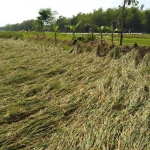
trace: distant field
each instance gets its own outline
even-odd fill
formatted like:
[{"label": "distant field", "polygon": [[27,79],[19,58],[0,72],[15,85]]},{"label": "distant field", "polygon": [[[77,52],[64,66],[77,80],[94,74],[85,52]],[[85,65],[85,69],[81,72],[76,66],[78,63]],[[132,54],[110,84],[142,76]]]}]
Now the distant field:
[{"label": "distant field", "polygon": [[[124,34],[123,43],[125,45],[134,45],[132,44],[136,42],[139,46],[150,46],[150,34]],[[119,40],[116,36],[115,41],[116,43],[120,44],[118,43],[119,41]]]},{"label": "distant field", "polygon": [[[129,34],[125,33],[124,36],[123,41],[123,45],[132,45],[136,42],[139,46],[150,46],[150,34],[141,34],[137,33]],[[40,37],[41,37],[44,35],[40,32],[36,33],[37,32],[23,32],[25,31],[17,32],[3,32],[1,31],[0,33],[0,37],[3,38],[14,38],[19,39],[17,38],[24,39],[31,39],[32,37],[36,37],[38,35]],[[64,40],[71,41],[72,39],[72,33],[61,33],[61,32],[57,34],[57,40]],[[103,36],[103,40],[104,38],[107,42],[111,43],[111,34],[109,33],[104,33]],[[50,32],[46,32],[45,31],[44,36],[49,39],[54,40],[54,33]],[[114,42],[116,45],[120,45],[119,44],[120,39],[118,34],[116,32],[114,35]],[[76,37],[82,36],[85,37],[92,35],[89,33],[76,33]],[[94,40],[100,40],[100,34],[98,33],[94,33],[96,39]]]},{"label": "distant field", "polygon": [[[18,149],[31,150],[104,150],[150,150],[150,59],[150,53],[141,54],[138,49],[133,49],[127,53],[122,53],[116,48],[113,49],[104,56],[96,57],[97,52],[95,48],[92,49],[89,44],[86,50],[77,53],[78,48],[83,48],[79,45],[72,50],[72,47],[68,47],[68,50],[64,50],[62,46],[58,44],[56,45],[44,43],[37,43],[28,40],[12,39],[0,39],[0,127],[0,150],[14,150]],[[142,39],[140,36],[135,39]]]}]

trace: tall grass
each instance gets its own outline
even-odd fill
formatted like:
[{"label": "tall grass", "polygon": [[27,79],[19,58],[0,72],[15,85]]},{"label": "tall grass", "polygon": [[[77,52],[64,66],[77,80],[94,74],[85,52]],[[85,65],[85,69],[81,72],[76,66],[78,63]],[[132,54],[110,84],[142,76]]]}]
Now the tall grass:
[{"label": "tall grass", "polygon": [[139,58],[139,51],[135,49],[128,53],[116,59],[108,55],[104,57],[97,57],[91,52],[84,52],[80,54],[70,53],[64,50],[60,47],[55,47],[51,44],[47,45],[36,44],[31,42],[11,39],[0,39],[0,91],[0,146],[2,150],[9,149],[39,149],[62,150],[70,150],[74,149],[83,150],[141,150],[146,150],[150,149],[150,101],[149,88],[150,84],[149,53],[147,54],[137,62],[137,58]]}]

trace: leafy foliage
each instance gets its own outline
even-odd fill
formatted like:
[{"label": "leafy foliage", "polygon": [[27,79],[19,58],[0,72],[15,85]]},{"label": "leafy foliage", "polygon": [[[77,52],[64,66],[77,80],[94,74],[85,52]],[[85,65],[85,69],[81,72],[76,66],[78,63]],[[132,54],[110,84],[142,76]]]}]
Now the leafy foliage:
[{"label": "leafy foliage", "polygon": [[54,15],[51,9],[49,8],[45,8],[47,9],[40,9],[39,12],[39,16],[37,18],[39,21],[40,22],[44,25],[50,24],[54,19]]},{"label": "leafy foliage", "polygon": [[56,43],[56,38],[58,31],[59,26],[58,26],[55,24],[53,24],[54,35],[55,41]]},{"label": "leafy foliage", "polygon": [[55,19],[55,15],[58,13],[55,11],[53,11],[49,8],[45,8],[47,9],[40,9],[39,12],[39,16],[37,18],[37,24],[40,28],[42,32],[43,31],[44,34],[44,30],[45,28],[53,23],[54,23]]},{"label": "leafy foliage", "polygon": [[76,30],[80,24],[81,22],[82,21],[78,22],[77,24],[73,25],[65,25],[65,27],[70,29],[70,30],[73,34],[72,40],[76,39],[75,38],[75,34]]},{"label": "leafy foliage", "polygon": [[[63,16],[59,16],[57,20],[54,19],[59,27],[59,31],[62,32],[70,32],[69,28],[65,28],[64,25],[69,25],[70,23],[75,25],[76,24],[82,20],[81,24],[79,25],[78,30],[75,31],[78,32],[84,32],[88,33],[91,26],[89,26],[87,25],[95,24],[100,27],[101,26],[105,26],[105,25],[109,26],[112,21],[118,20],[120,25],[118,27],[117,23],[114,23],[114,29],[117,28],[122,28],[120,27],[121,15],[121,10],[122,6],[118,7],[120,8],[109,8],[105,11],[100,8],[100,9],[95,10],[91,13],[85,14],[87,13],[79,13],[71,18],[68,18]],[[146,9],[141,9],[140,6],[139,7],[125,7],[124,12],[124,17],[123,21],[124,25],[123,29],[124,28],[123,32],[130,32],[128,31],[135,32],[150,33],[149,20],[150,17],[149,16],[150,11],[149,9],[145,10]],[[28,20],[23,22],[19,24],[12,24],[14,25],[8,24],[4,27],[0,27],[1,30],[11,30],[15,31],[26,30],[24,31],[32,30],[36,31],[35,27],[33,30],[32,25],[33,23],[34,25],[35,20]],[[45,29],[47,30],[45,31],[53,31],[53,29],[49,27]],[[97,30],[98,29],[94,28],[93,32],[96,32]],[[57,13],[56,13],[53,11],[52,11],[55,17]],[[39,23],[39,31],[41,30],[40,25]],[[125,3],[126,5],[127,6],[127,3]],[[133,6],[135,5],[130,5]]]}]

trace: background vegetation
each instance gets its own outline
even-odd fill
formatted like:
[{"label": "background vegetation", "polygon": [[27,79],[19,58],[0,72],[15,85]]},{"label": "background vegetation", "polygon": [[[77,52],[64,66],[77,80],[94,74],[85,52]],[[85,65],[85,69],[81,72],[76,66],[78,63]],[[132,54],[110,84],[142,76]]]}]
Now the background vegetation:
[{"label": "background vegetation", "polygon": [[[89,28],[88,24],[95,24],[99,26],[110,25],[112,21],[120,20],[121,16],[121,8],[109,8],[105,11],[101,8],[97,9],[99,10],[93,10],[93,12],[91,13],[79,13],[71,18],[68,18],[64,16],[59,16],[57,19],[56,23],[59,27],[59,31],[62,32],[66,32],[66,31],[70,32],[70,30],[65,28],[65,25],[74,25],[81,21],[82,20],[81,24],[80,25],[76,31],[79,32],[89,32]],[[146,33],[150,33],[150,11],[149,9],[145,10],[143,9],[144,7],[144,5],[140,5],[142,6],[136,7],[125,8],[124,13],[124,32],[135,32]],[[24,31],[32,30],[36,30],[32,28],[35,21],[36,20],[28,20],[26,21],[25,21],[20,24],[15,24],[13,25],[9,24],[4,27],[1,27],[0,29],[3,30],[10,30],[15,31],[26,30]],[[119,26],[120,25],[116,22],[114,22],[114,26],[115,28]],[[46,30],[48,31],[52,31],[53,30],[52,27],[48,29]]]}]

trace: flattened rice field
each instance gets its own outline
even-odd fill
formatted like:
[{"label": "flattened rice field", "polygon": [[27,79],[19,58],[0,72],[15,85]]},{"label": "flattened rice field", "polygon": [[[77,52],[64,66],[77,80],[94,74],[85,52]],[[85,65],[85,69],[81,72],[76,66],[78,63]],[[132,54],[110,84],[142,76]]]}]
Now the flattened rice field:
[{"label": "flattened rice field", "polygon": [[150,54],[148,53],[137,61],[139,55],[138,50],[134,49],[126,54],[122,55],[117,59],[112,58],[109,54],[103,57],[96,57],[94,50],[91,52],[85,52],[80,54],[72,53],[64,50],[59,46],[36,44],[32,42],[9,39],[0,39],[0,150],[14,150],[18,149],[33,150],[108,150],[150,150],[150,94],[149,90],[150,82]]}]

